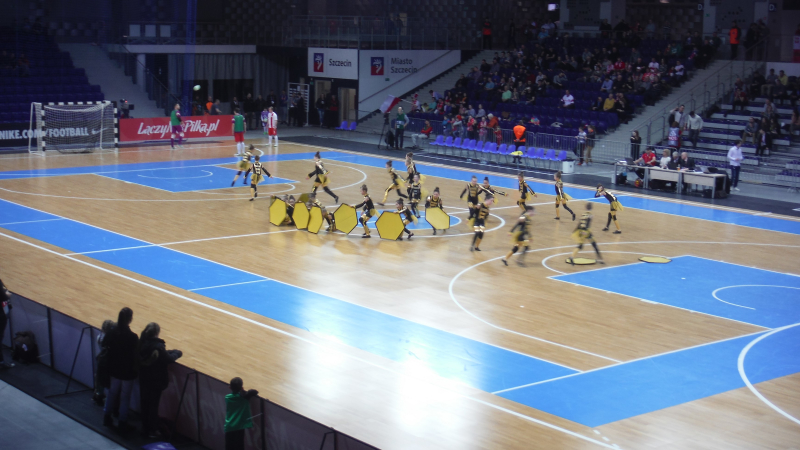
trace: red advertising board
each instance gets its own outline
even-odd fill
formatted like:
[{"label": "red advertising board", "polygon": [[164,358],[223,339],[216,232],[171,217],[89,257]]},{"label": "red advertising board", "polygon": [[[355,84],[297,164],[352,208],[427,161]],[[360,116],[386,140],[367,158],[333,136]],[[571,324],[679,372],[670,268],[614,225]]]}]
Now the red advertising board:
[{"label": "red advertising board", "polygon": [[[126,119],[120,119],[120,141],[169,140],[171,133],[170,121],[169,117],[156,117],[158,118]],[[208,116],[188,116],[182,117],[182,124],[185,138],[218,137],[232,137],[232,115],[210,115]]]}]

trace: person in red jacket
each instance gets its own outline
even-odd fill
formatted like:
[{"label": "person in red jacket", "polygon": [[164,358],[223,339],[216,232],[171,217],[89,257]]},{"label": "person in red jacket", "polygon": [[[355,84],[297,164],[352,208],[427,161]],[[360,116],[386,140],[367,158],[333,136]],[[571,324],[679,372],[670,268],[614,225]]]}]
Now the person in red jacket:
[{"label": "person in red jacket", "polygon": [[426,120],[424,125],[418,134],[412,134],[413,149],[419,149],[422,147],[418,143],[418,139],[420,144],[422,144],[422,140],[426,140],[429,139],[431,134],[433,130],[430,121]]},{"label": "person in red jacket", "polygon": [[492,49],[492,25],[488,18],[486,18],[483,23],[482,27],[483,43],[483,49]]},{"label": "person in red jacket", "polygon": [[729,31],[729,41],[731,49],[731,59],[734,60],[737,58],[738,51],[738,47],[740,43],[741,37],[741,30],[737,25],[736,21],[733,21],[731,29]]}]

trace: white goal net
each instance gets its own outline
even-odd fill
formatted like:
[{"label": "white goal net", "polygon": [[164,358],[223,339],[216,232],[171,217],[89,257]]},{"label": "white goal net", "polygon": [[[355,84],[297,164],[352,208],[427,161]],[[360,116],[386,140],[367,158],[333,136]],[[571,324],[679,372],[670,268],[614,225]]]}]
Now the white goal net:
[{"label": "white goal net", "polygon": [[110,101],[97,102],[54,104],[31,103],[31,120],[30,127],[33,132],[29,134],[29,152],[44,155],[46,151],[54,150],[63,153],[86,153],[96,151],[116,151],[118,144],[118,122],[114,105]]}]

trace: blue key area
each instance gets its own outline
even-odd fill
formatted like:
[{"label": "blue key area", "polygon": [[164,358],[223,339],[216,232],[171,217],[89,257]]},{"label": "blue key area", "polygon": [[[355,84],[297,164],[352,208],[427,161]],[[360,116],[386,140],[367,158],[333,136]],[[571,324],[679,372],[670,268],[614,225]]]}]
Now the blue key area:
[{"label": "blue key area", "polygon": [[[421,218],[417,219],[417,223],[412,222],[407,225],[408,230],[433,230],[432,226],[426,221],[424,208],[419,210]],[[380,216],[381,213],[385,211],[390,213],[394,210],[378,210],[378,214],[372,217],[368,222],[368,227],[372,229],[376,229],[375,223]],[[462,222],[458,216],[450,215],[450,226],[453,227]]]},{"label": "blue key area", "polygon": [[[642,263],[556,276],[550,278],[601,290],[630,296],[770,328],[774,328],[800,322],[800,277],[701,258],[690,256],[675,257],[669,264],[654,264]],[[644,284],[640,280],[651,280]]]},{"label": "blue key area", "polygon": [[[411,367],[415,365],[444,377],[462,382],[488,392],[575,373],[572,369],[432,328],[266,278],[173,250],[156,246],[115,233],[66,219],[60,221],[35,223],[6,227],[21,234],[76,252],[129,248],[124,250],[89,253],[90,257],[183,289],[215,288],[197,291],[206,296],[401,363]],[[39,217],[36,210],[3,201],[3,211],[12,207],[18,217]],[[229,286],[238,283],[247,283],[260,280],[264,282]]]},{"label": "blue key area", "polygon": [[570,374],[576,371],[548,362],[459,336],[279,282],[270,280],[266,282],[216,288],[200,291],[206,296],[334,340],[404,364],[409,367],[418,366],[444,377],[490,392],[523,384]]},{"label": "blue key area", "polygon": [[[126,171],[99,175],[110,178],[172,192],[179,192],[220,189],[230,188],[232,180],[237,172],[231,169],[215,166],[202,166],[200,167],[174,168],[169,170],[157,169],[140,170],[132,172]],[[266,185],[295,183],[297,181],[280,178],[265,178],[259,185]],[[238,187],[250,185],[250,175],[246,178],[242,174],[236,182]]]},{"label": "blue key area", "polygon": [[149,247],[98,253],[87,255],[93,258],[177,287],[188,290],[228,284],[257,281],[266,278],[166,248],[153,246]]},{"label": "blue key area", "polygon": [[[622,196],[621,203],[625,206],[644,210],[749,227],[800,235],[800,222],[714,209],[698,206],[668,202],[653,198],[641,198]],[[175,169],[230,164],[237,162],[239,158],[224,158],[143,163],[22,171],[0,172],[0,180],[6,179],[72,175],[81,174],[98,174],[117,178],[120,171],[138,171]],[[484,173],[416,164],[422,174],[468,182],[472,175],[478,176],[479,181],[483,181]],[[352,155],[340,152],[321,152],[324,160],[340,161],[384,169],[386,159],[360,155]],[[279,161],[309,160],[309,173],[313,167],[311,161],[314,153],[263,155],[262,162]],[[492,186],[506,190],[509,195],[516,196],[517,182],[515,178],[490,176]],[[564,191],[576,199],[591,199],[594,195],[594,189],[569,187]],[[538,193],[554,194],[553,184],[529,180],[528,184]],[[456,198],[444,198],[447,206],[454,206],[461,202]],[[166,181],[161,181],[158,186],[150,186],[162,189],[170,184]],[[146,185],[142,178],[131,182]],[[607,203],[601,197],[592,201]],[[336,169],[332,167],[334,180],[336,176]],[[167,173],[164,177],[175,176]],[[199,190],[186,188],[182,190]],[[200,176],[199,172],[193,176]]]},{"label": "blue key area", "polygon": [[0,225],[12,223],[59,219],[58,216],[29,208],[13,203],[4,200],[0,200]]},{"label": "blue key area", "polygon": [[[614,366],[499,394],[503,397],[590,427],[595,427],[740,388],[745,386],[737,369],[737,362],[740,352],[759,335],[752,335]],[[745,371],[752,384],[800,372],[800,326],[776,333],[755,345],[745,358]]]}]

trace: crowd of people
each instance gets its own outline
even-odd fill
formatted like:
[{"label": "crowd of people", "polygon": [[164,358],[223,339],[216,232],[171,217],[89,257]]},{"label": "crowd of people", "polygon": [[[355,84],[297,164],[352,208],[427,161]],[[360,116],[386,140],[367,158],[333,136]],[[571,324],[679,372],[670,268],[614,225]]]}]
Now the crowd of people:
[{"label": "crowd of people", "polygon": [[214,115],[233,114],[233,111],[239,110],[245,118],[247,129],[258,129],[261,124],[260,118],[262,112],[268,110],[271,106],[281,119],[281,123],[291,126],[303,126],[306,121],[306,107],[304,98],[298,92],[288,95],[285,89],[278,96],[276,94],[272,89],[265,99],[261,94],[255,97],[249,92],[243,101],[234,96],[229,105],[229,109],[224,109],[220,100],[209,96],[205,104],[196,97],[194,101],[192,115]]}]

